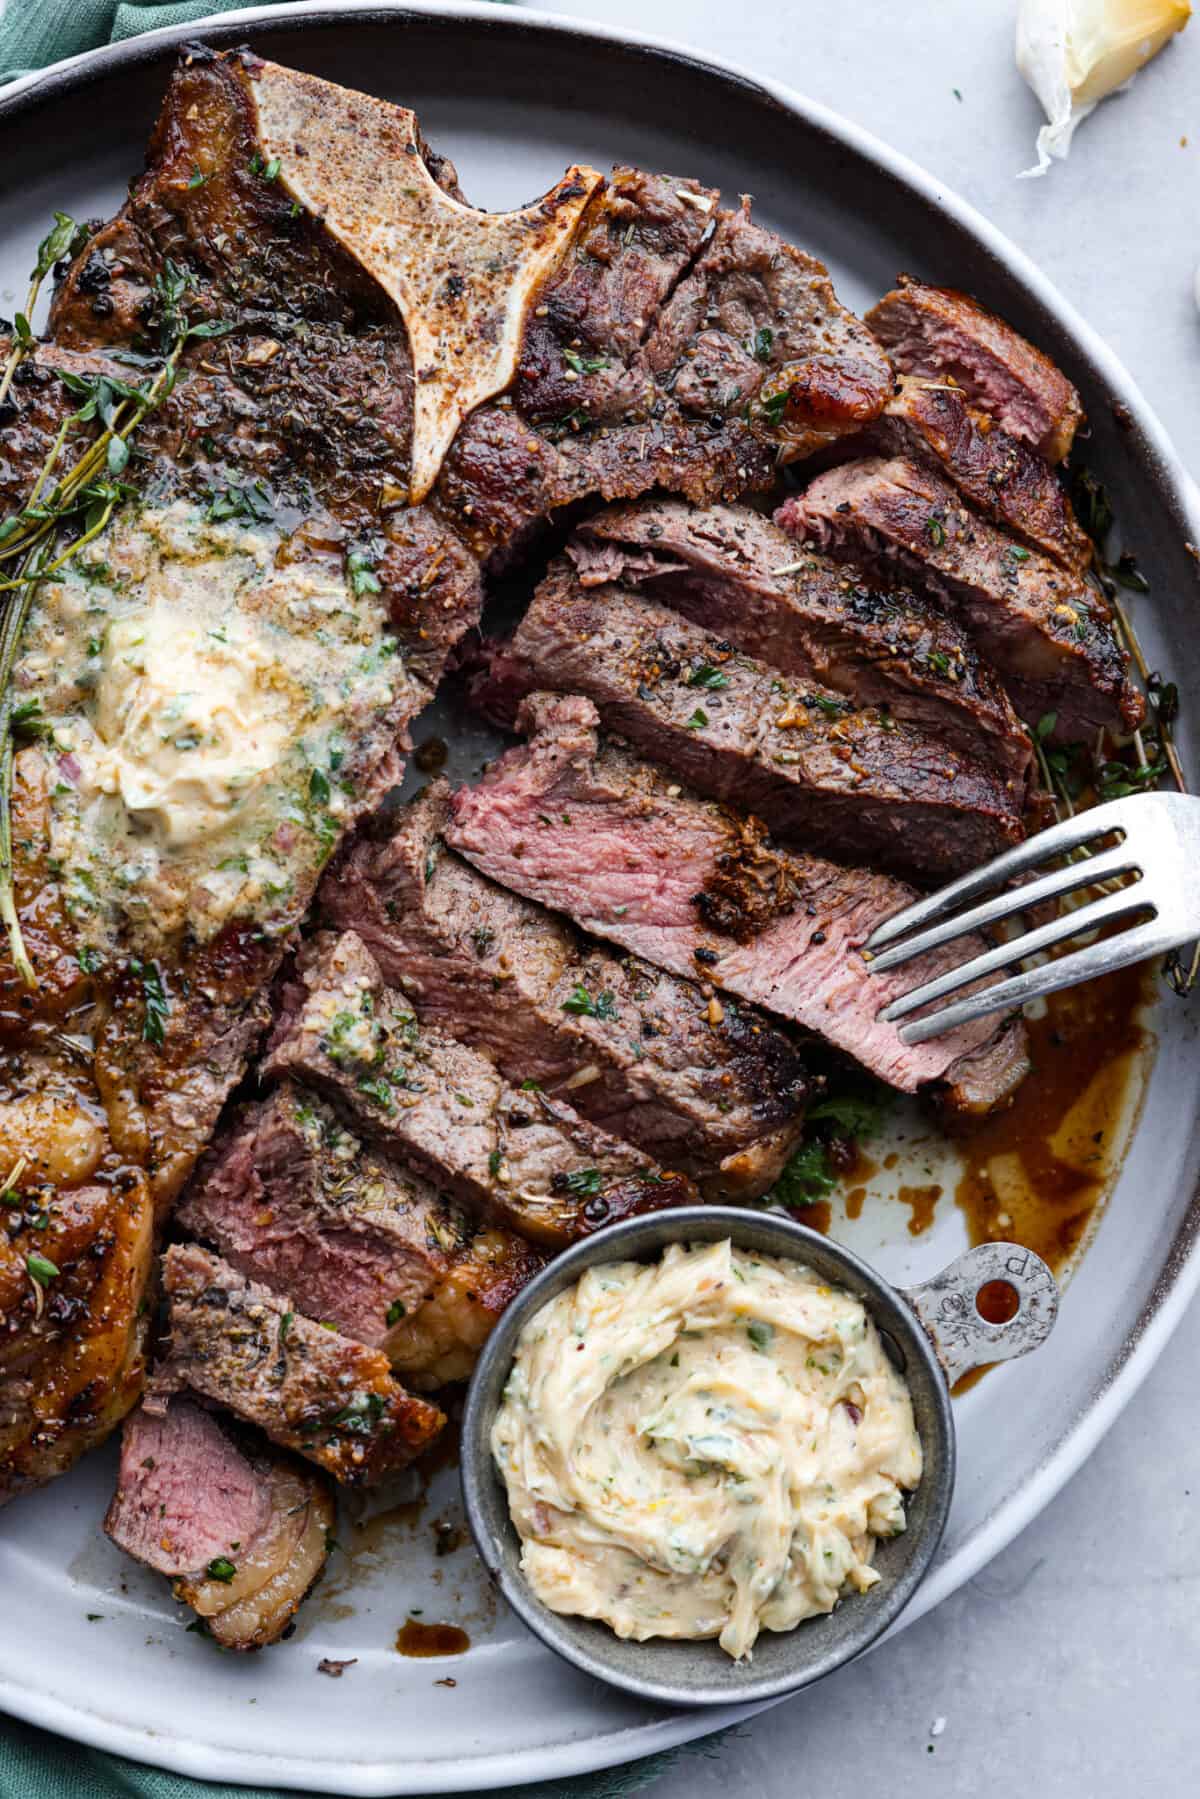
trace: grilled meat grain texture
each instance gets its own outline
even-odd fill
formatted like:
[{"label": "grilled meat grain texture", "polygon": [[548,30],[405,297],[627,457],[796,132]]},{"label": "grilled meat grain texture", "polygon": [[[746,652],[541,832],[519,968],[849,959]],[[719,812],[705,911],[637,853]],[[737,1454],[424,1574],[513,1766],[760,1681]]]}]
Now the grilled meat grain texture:
[{"label": "grilled meat grain texture", "polygon": [[327,876],[321,890],[321,911],[340,928],[355,931],[371,951],[387,981],[408,993],[424,1020],[488,1055],[513,1084],[532,1079],[597,1125],[697,1180],[708,1198],[755,1198],[770,1189],[798,1139],[811,1083],[803,1058],[789,1038],[763,1015],[731,1002],[715,1006],[699,985],[581,939],[566,920],[487,880],[442,842],[450,790],[439,780],[393,817],[388,838],[355,842]]},{"label": "grilled meat grain texture", "polygon": [[148,1567],[172,1578],[174,1596],[195,1610],[207,1634],[222,1647],[246,1652],[277,1641],[325,1565],[337,1517],[327,1478],[185,1397],[174,1397],[159,1416],[139,1408],[125,1421],[117,1489],[103,1523],[115,1545]]},{"label": "grilled meat grain texture", "polygon": [[709,632],[788,675],[824,683],[864,706],[876,706],[940,739],[954,752],[1000,770],[1014,806],[1021,808],[1029,783],[1032,759],[1030,740],[999,683],[961,627],[927,597],[902,585],[874,583],[860,569],[839,564],[806,545],[802,546],[771,520],[745,507],[715,505],[701,510],[671,499],[651,499],[602,510],[582,523],[567,549],[585,586],[612,581],[636,588],[682,613]]},{"label": "grilled meat grain texture", "polygon": [[901,371],[928,379],[949,379],[962,389],[968,400],[1013,436],[1033,446],[1052,463],[1066,457],[1083,416],[1080,398],[1072,384],[1052,362],[1012,328],[961,291],[924,284],[909,278],[886,295],[866,314],[866,322]]},{"label": "grilled meat grain texture", "polygon": [[369,1485],[409,1465],[440,1433],[446,1418],[434,1404],[406,1392],[394,1379],[385,1355],[303,1316],[288,1297],[245,1279],[230,1265],[197,1244],[171,1245],[162,1258],[163,1286],[167,1303],[167,1352],[147,1388],[144,1408],[160,1415],[178,1392],[195,1393],[263,1430],[276,1443],[299,1452],[347,1485]]},{"label": "grilled meat grain texture", "polygon": [[182,1230],[211,1245],[245,1276],[298,1297],[310,1315],[327,1320],[368,1346],[386,1348],[390,1327],[426,1301],[471,1234],[463,1217],[429,1183],[374,1155],[323,1101],[285,1082],[263,1101],[244,1106],[202,1158],[175,1217]]},{"label": "grilled meat grain texture", "polygon": [[[1028,1068],[1023,1029],[1017,1024],[976,1023],[921,1046],[907,1046],[877,1012],[923,973],[935,974],[949,961],[932,955],[899,977],[870,978],[857,949],[877,923],[910,902],[911,890],[884,876],[777,849],[757,824],[686,792],[622,748],[601,742],[596,709],[586,698],[534,695],[523,703],[521,723],[532,741],[501,756],[476,786],[456,792],[446,840],[491,878],[569,914],[585,929],[679,974],[703,974],[718,987],[810,1029],[895,1087],[910,1091],[937,1084],[974,1109],[1006,1101]],[[985,1093],[966,1072],[981,1055],[991,1058]]]},{"label": "grilled meat grain texture", "polygon": [[262,1069],[267,1078],[283,1074],[325,1091],[378,1146],[419,1168],[473,1210],[539,1244],[565,1245],[625,1216],[695,1201],[695,1188],[687,1178],[648,1162],[644,1155],[581,1118],[565,1100],[504,1079],[488,1059],[419,1020],[408,997],[385,986],[377,963],[354,932],[315,940],[302,972],[307,997],[280,1019]]},{"label": "grilled meat grain texture", "polygon": [[970,405],[961,390],[946,383],[903,377],[883,416],[866,432],[884,454],[904,456],[948,480],[977,511],[1022,543],[1077,573],[1085,572],[1092,562],[1092,543],[1076,520],[1065,488],[1055,471],[1040,454]]},{"label": "grilled meat grain texture", "polygon": [[1055,742],[1092,741],[1099,730],[1127,731],[1141,722],[1144,702],[1126,677],[1126,656],[1117,644],[1108,610],[1098,590],[1037,552],[1028,550],[972,512],[948,483],[903,458],[869,458],[820,474],[799,497],[787,501],[776,516],[786,529],[826,550],[901,571],[947,599],[1003,681],[1019,715],[1032,725],[1053,713]]},{"label": "grilled meat grain texture", "polygon": [[502,1307],[544,1263],[544,1257],[523,1239],[499,1227],[482,1227],[442,1193],[398,1162],[372,1150],[320,1096],[284,1081],[262,1101],[247,1104],[230,1120],[196,1169],[175,1219],[182,1228],[219,1252],[240,1274],[298,1299],[308,1314],[387,1354],[394,1370],[421,1391],[464,1376]]},{"label": "grilled meat grain texture", "polygon": [[1022,838],[1021,819],[998,778],[985,763],[958,755],[932,734],[812,681],[796,680],[732,648],[731,643],[618,586],[584,587],[566,560],[555,563],[510,639],[492,645],[485,669],[472,684],[474,700],[489,717],[511,730],[522,697],[539,689],[582,693],[594,701],[604,726],[706,796],[758,815],[777,836],[815,848],[836,844],[840,855],[931,884],[979,865]]}]

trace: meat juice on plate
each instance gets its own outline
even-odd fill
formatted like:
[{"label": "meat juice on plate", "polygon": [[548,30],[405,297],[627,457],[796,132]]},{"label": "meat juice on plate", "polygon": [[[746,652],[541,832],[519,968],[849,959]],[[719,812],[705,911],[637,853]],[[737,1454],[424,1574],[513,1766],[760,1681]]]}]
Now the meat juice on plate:
[{"label": "meat juice on plate", "polygon": [[1019,1242],[1041,1256],[1064,1283],[1099,1225],[1138,1119],[1157,1046],[1150,1015],[1156,987],[1153,974],[1134,967],[1039,1002],[1028,1019],[1032,1068],[1008,1109],[983,1118],[938,1123],[926,1109],[902,1100],[889,1112],[878,1135],[857,1146],[855,1158],[828,1199],[797,1213],[799,1218],[876,1262],[893,1281],[924,1277],[963,1245],[999,1239]]}]

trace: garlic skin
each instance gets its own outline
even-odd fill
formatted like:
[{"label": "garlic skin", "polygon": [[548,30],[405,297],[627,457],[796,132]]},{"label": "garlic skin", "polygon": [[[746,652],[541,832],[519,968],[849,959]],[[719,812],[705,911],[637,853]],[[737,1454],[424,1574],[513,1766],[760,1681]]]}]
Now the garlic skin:
[{"label": "garlic skin", "polygon": [[1076,127],[1102,99],[1128,85],[1144,65],[1187,23],[1193,11],[1189,0],[1020,0],[1016,29],[1016,65],[1042,105],[1049,121],[1037,134],[1038,165],[1021,173],[1025,176],[1043,176],[1054,158],[1066,158]]}]

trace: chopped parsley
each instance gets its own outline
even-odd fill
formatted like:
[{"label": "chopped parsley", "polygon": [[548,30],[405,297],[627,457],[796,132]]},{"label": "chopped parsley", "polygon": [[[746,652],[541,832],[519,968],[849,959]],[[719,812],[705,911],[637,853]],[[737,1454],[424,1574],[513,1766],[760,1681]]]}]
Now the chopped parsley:
[{"label": "chopped parsley", "polygon": [[386,1076],[363,1077],[357,1082],[358,1090],[373,1100],[389,1113],[393,1110],[392,1094]]},{"label": "chopped parsley", "polygon": [[144,1009],[142,1039],[160,1048],[164,1043],[166,1026],[170,1013],[170,1001],[158,962],[143,963],[135,959],[129,963],[130,972],[141,981]]},{"label": "chopped parsley", "polygon": [[330,1421],[330,1425],[352,1435],[369,1436],[373,1433],[381,1418],[384,1410],[384,1398],[376,1392],[360,1393],[355,1394],[345,1407],[335,1414]]},{"label": "chopped parsley", "polygon": [[697,707],[690,717],[685,722],[685,729],[700,729],[706,726],[709,722],[708,716],[702,708]]},{"label": "chopped parsley", "polygon": [[770,327],[762,326],[756,330],[753,342],[753,354],[756,360],[764,364],[770,362],[773,346],[774,334]]},{"label": "chopped parsley", "polygon": [[568,998],[562,1002],[561,1009],[569,1014],[594,1017],[602,1021],[614,1020],[618,1015],[613,992],[604,989],[594,1000],[583,983],[577,983]]},{"label": "chopped parsley", "polygon": [[210,1561],[206,1569],[207,1577],[223,1584],[230,1584],[236,1576],[237,1570],[235,1564],[225,1556],[219,1556]]},{"label": "chopped parsley", "polygon": [[403,1301],[396,1299],[388,1307],[385,1317],[385,1321],[388,1327],[392,1327],[406,1317],[406,1306]]},{"label": "chopped parsley", "polygon": [[768,423],[773,427],[778,427],[782,424],[788,400],[788,390],[784,389],[761,399],[761,411]]},{"label": "chopped parsley", "polygon": [[828,1145],[820,1140],[802,1143],[785,1165],[772,1192],[772,1197],[785,1208],[801,1208],[816,1204],[834,1190],[837,1184],[832,1168]]},{"label": "chopped parsley", "polygon": [[563,359],[571,370],[578,374],[588,375],[600,372],[609,366],[607,359],[599,356],[587,357],[581,356],[577,351],[567,348],[562,351]]},{"label": "chopped parsley", "polygon": [[773,1340],[774,1332],[773,1328],[769,1322],[753,1319],[747,1323],[747,1335],[754,1349],[760,1353],[767,1353]]},{"label": "chopped parsley", "polygon": [[244,483],[230,482],[224,489],[208,489],[209,504],[206,516],[209,522],[219,522],[230,519],[238,519],[248,523],[260,523],[270,520],[273,515],[272,500],[268,489],[260,477]]},{"label": "chopped parsley", "polygon": [[834,1144],[861,1141],[877,1135],[895,1096],[881,1084],[860,1079],[818,1101],[806,1114],[804,1139],[785,1166],[770,1197],[786,1208],[804,1208],[818,1203],[836,1189],[838,1182],[832,1150]]},{"label": "chopped parsley", "polygon": [[692,668],[686,685],[711,690],[720,690],[729,686],[729,677],[709,663],[701,663]]},{"label": "chopped parsley", "polygon": [[566,1191],[578,1196],[594,1196],[600,1193],[602,1186],[602,1176],[600,1170],[592,1167],[574,1171],[565,1177],[564,1186]]},{"label": "chopped parsley", "polygon": [[357,598],[367,594],[378,594],[381,590],[381,584],[373,571],[374,565],[369,555],[363,550],[353,550],[348,554],[346,565],[353,593]]},{"label": "chopped parsley", "polygon": [[931,543],[937,548],[943,547],[946,542],[946,532],[944,524],[936,515],[930,515],[927,524],[927,530]]}]

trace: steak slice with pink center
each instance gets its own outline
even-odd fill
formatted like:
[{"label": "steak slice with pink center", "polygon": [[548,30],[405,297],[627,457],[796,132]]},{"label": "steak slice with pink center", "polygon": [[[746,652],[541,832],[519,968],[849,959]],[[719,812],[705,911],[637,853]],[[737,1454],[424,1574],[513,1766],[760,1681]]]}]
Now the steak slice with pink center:
[{"label": "steak slice with pink center", "polygon": [[511,729],[521,697],[540,688],[587,695],[596,705],[605,727],[706,795],[758,815],[781,838],[817,849],[834,842],[846,859],[885,868],[933,885],[989,860],[1023,837],[1020,812],[989,765],[955,752],[929,731],[852,701],[820,683],[786,676],[670,611],[615,585],[584,587],[566,560],[553,564],[511,638],[496,643],[472,689],[475,702],[495,721]]},{"label": "steak slice with pink center", "polygon": [[309,1315],[328,1321],[365,1344],[387,1348],[389,1331],[429,1298],[472,1232],[462,1213],[427,1181],[374,1154],[321,1099],[285,1081],[266,1100],[245,1106],[202,1160],[175,1217],[184,1230],[213,1246],[243,1274],[297,1298]]},{"label": "steak slice with pink center", "polygon": [[[585,698],[536,695],[524,702],[521,721],[532,741],[501,756],[476,787],[455,794],[447,840],[490,877],[571,915],[584,928],[675,972],[706,976],[716,986],[765,1007],[816,1033],[891,1085],[907,1091],[938,1084],[953,1090],[964,1081],[958,1065],[987,1052],[991,1069],[984,1104],[1007,1100],[1027,1069],[1024,1033],[1020,1025],[983,1020],[921,1046],[907,1046],[877,1012],[900,992],[949,965],[947,957],[927,956],[901,977],[871,978],[858,949],[878,923],[910,902],[912,891],[888,877],[777,849],[756,824],[682,789],[623,749],[601,743],[595,706]],[[1003,1033],[1009,1036],[1007,1054],[990,1054]]]},{"label": "steak slice with pink center", "polygon": [[1003,681],[1019,715],[1031,726],[1054,714],[1053,739],[1060,742],[1091,741],[1100,728],[1123,732],[1137,725],[1145,708],[1126,676],[1126,656],[1117,643],[1107,607],[1099,593],[1078,576],[1017,543],[968,509],[948,482],[904,459],[871,457],[820,474],[801,495],[784,503],[776,518],[787,530],[821,548],[913,575],[952,606]]},{"label": "steak slice with pink center", "polygon": [[582,523],[567,549],[585,586],[614,580],[636,588],[783,673],[824,683],[864,705],[886,707],[896,718],[926,730],[958,753],[986,761],[1000,771],[1017,806],[1024,801],[1032,764],[1032,746],[1002,687],[958,623],[927,596],[891,578],[885,584],[792,538],[778,524],[746,507],[717,505],[699,509],[669,498],[608,507]]},{"label": "steak slice with pink center", "polygon": [[415,1166],[473,1210],[541,1244],[563,1245],[628,1215],[696,1201],[691,1180],[648,1161],[644,1154],[581,1118],[565,1101],[529,1085],[508,1082],[484,1055],[420,1022],[409,999],[384,984],[378,964],[354,932],[316,939],[302,969],[308,997],[280,1021],[262,1071],[268,1077],[283,1074],[320,1088],[381,1150]]},{"label": "steak slice with pink center", "polygon": [[173,1578],[175,1596],[192,1606],[221,1647],[251,1651],[278,1639],[323,1568],[337,1516],[326,1478],[186,1397],[177,1396],[158,1415],[141,1408],[125,1421],[117,1488],[103,1524],[113,1543],[144,1565]]},{"label": "steak slice with pink center", "polygon": [[752,1198],[770,1190],[801,1132],[811,1081],[804,1058],[786,1032],[757,1009],[729,1003],[715,1012],[699,985],[580,937],[567,920],[489,881],[441,840],[448,813],[448,786],[439,780],[392,816],[389,838],[358,841],[325,878],[320,905],[334,924],[358,932],[389,982],[408,993],[425,1021],[482,1051],[516,1084],[531,1079],[602,1128],[699,1181],[708,1198]]}]

